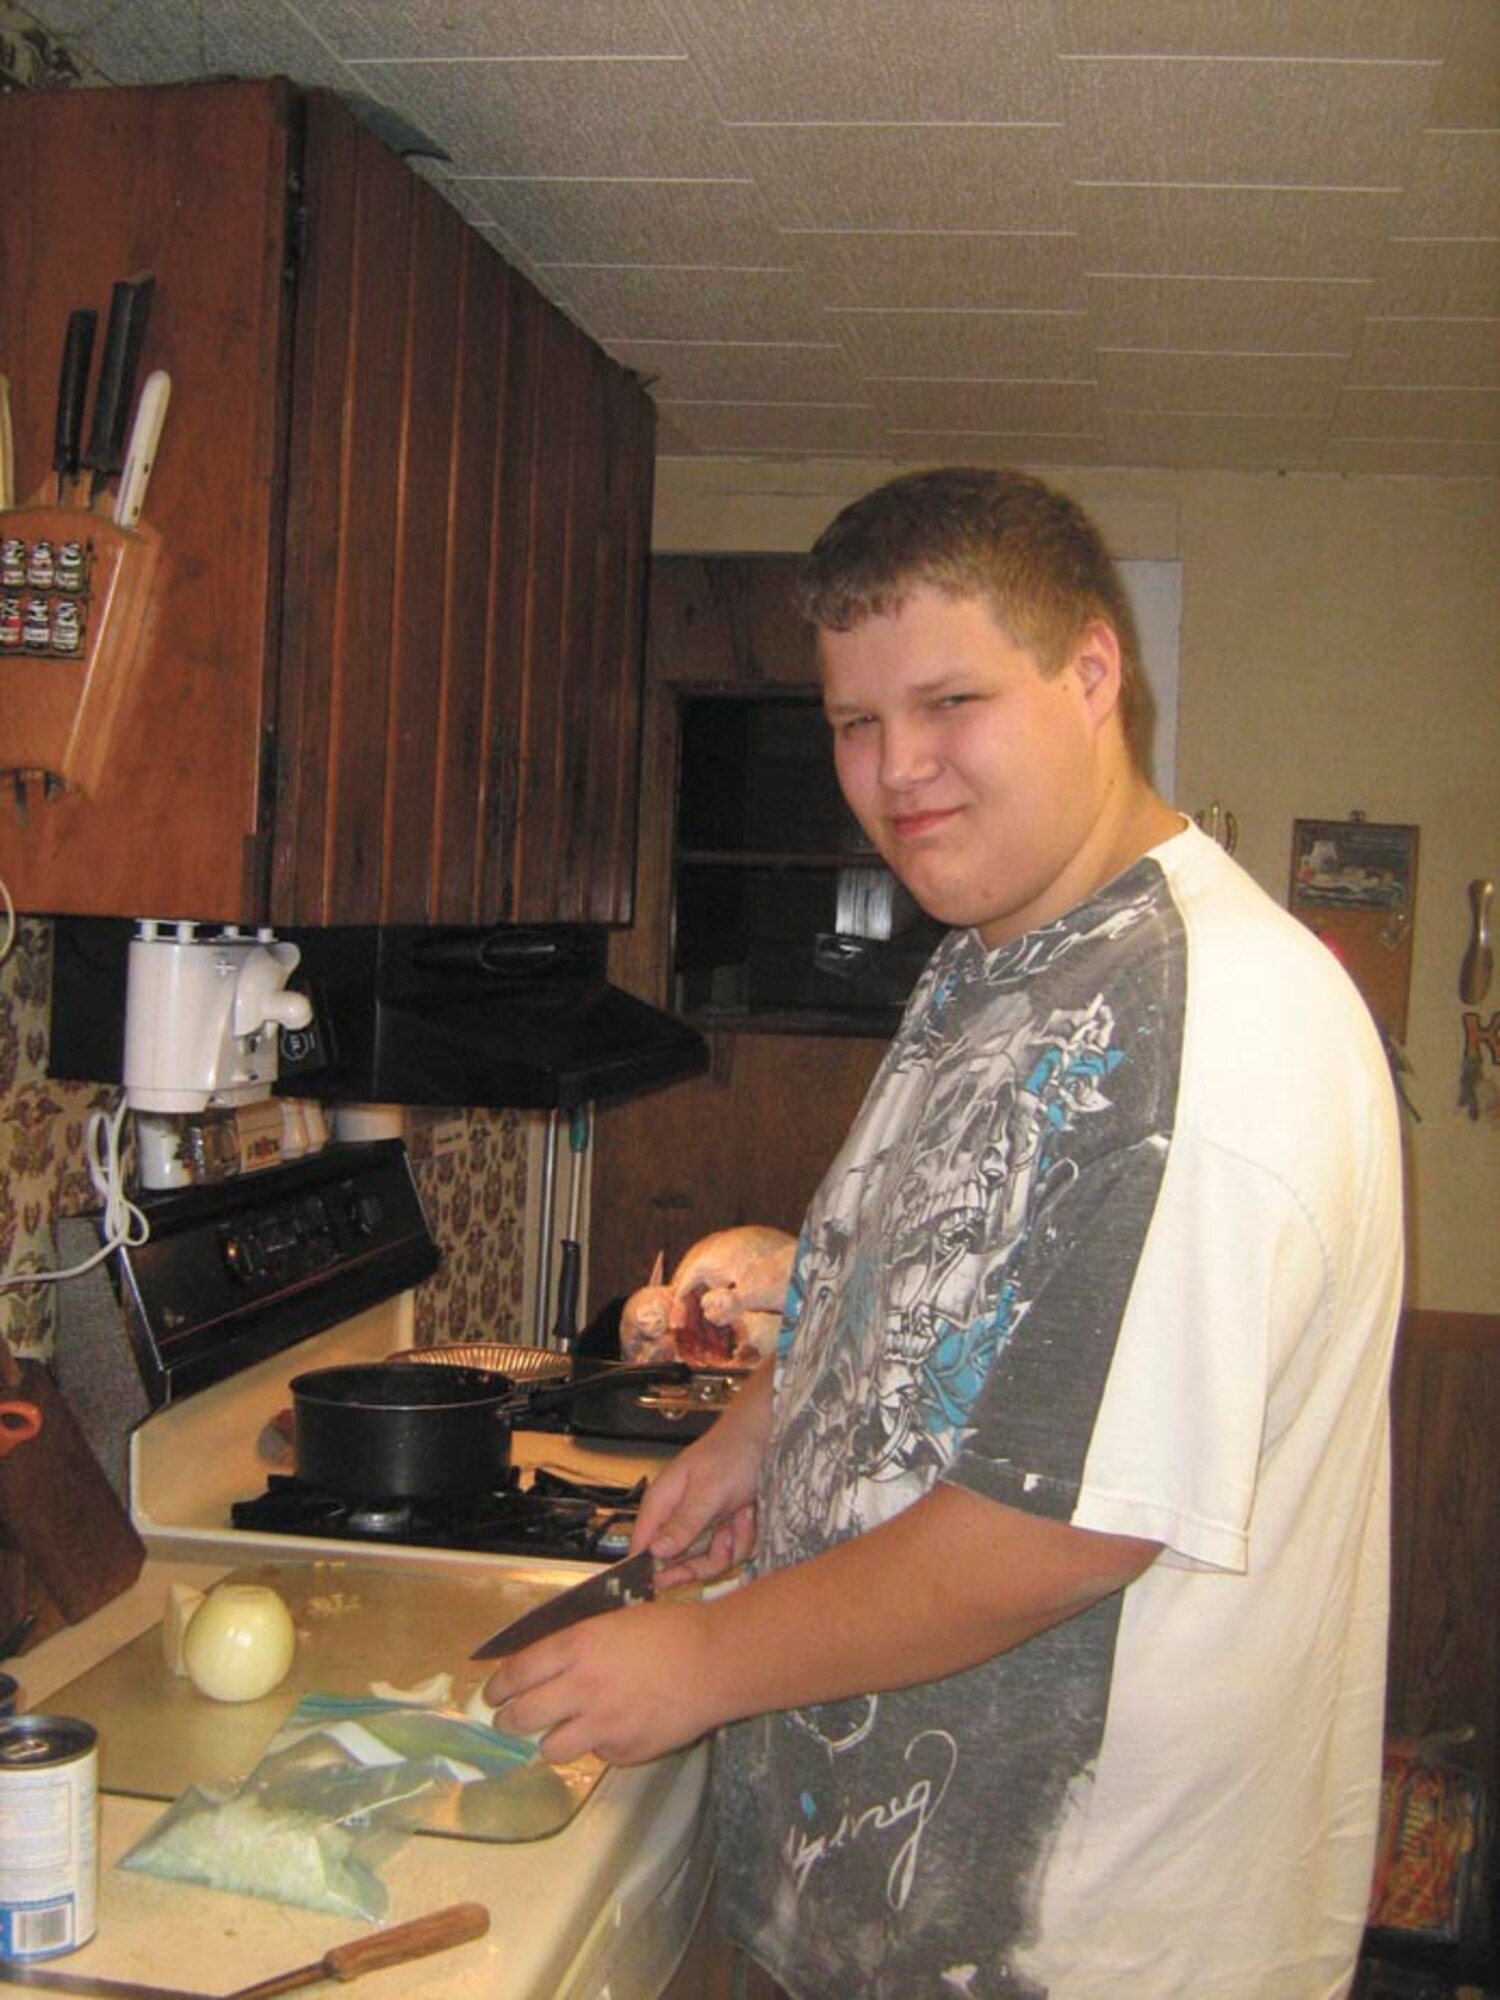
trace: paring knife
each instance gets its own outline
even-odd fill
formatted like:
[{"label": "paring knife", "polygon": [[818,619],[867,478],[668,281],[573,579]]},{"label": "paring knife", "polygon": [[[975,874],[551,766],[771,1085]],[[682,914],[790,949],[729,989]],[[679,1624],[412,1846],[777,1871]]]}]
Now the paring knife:
[{"label": "paring knife", "polygon": [[96,392],[88,447],[83,460],[92,473],[88,500],[92,506],[110,478],[122,470],[126,429],[155,283],[149,274],[115,283]]},{"label": "paring knife", "polygon": [[475,1660],[505,1658],[545,1637],[590,1617],[654,1599],[656,1559],[646,1549],[588,1578],[505,1625],[484,1642],[470,1655]]},{"label": "paring knife", "polygon": [[131,431],[116,499],[114,518],[117,526],[131,528],[140,518],[160,439],[171,392],[171,377],[165,370],[154,370],[147,377],[142,389]]},{"label": "paring knife", "polygon": [[[312,1963],[225,1994],[222,2000],[263,2000],[328,1980],[349,1982],[366,1973],[445,1950],[486,1935],[491,1920],[484,1905],[470,1902],[456,1904],[334,1947]],[[99,2000],[216,2000],[216,1996],[124,1980],[70,1973],[0,1960],[0,1980],[67,1994],[99,1996]]]},{"label": "paring knife", "polygon": [[66,486],[74,485],[79,475],[83,418],[98,315],[91,308],[78,308],[69,312],[58,387],[54,436],[53,468],[57,478],[57,500],[61,504]]}]

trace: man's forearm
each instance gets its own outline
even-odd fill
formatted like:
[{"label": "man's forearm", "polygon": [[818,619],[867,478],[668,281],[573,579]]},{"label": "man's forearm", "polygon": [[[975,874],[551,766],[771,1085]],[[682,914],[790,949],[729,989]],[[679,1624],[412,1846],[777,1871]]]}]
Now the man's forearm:
[{"label": "man's forearm", "polygon": [[1140,1575],[1159,1551],[1156,1543],[1096,1534],[1023,1514],[950,1486],[940,1485],[903,1514],[804,1563],[789,1566],[699,1608],[717,1721],[939,1679],[1001,1653],[1082,1610]]}]

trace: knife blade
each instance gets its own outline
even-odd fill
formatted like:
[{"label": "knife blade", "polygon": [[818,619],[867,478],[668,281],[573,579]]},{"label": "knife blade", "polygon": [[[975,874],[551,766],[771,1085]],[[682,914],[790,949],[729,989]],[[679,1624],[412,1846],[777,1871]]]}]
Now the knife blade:
[{"label": "knife blade", "polygon": [[62,501],[65,481],[70,486],[78,479],[84,410],[98,314],[92,308],[75,308],[68,315],[58,387],[54,435],[53,468],[57,476],[57,500]]},{"label": "knife blade", "polygon": [[473,1660],[504,1658],[547,1636],[593,1616],[652,1600],[655,1595],[655,1558],[644,1549],[535,1607],[496,1631],[472,1653]]},{"label": "knife blade", "polygon": [[88,446],[83,462],[91,469],[89,505],[96,500],[110,477],[120,472],[124,459],[125,432],[154,289],[154,277],[146,274],[114,285],[97,385]]},{"label": "knife blade", "polygon": [[171,392],[171,377],[165,370],[154,370],[147,377],[142,389],[130,435],[117,494],[114,515],[115,523],[123,528],[132,528],[140,518],[163,427]]}]

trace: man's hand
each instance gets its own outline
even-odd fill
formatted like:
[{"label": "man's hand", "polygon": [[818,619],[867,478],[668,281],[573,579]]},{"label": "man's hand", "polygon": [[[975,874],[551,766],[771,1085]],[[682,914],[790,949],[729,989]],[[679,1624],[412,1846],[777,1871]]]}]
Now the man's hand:
[{"label": "man's hand", "polygon": [[719,1720],[706,1700],[712,1681],[704,1655],[703,1608],[691,1603],[655,1603],[587,1619],[501,1662],[484,1686],[483,1698],[497,1707],[496,1727],[520,1734],[543,1733],[541,1749],[548,1760],[560,1764],[591,1750],[613,1764],[645,1762],[696,1740]]},{"label": "man's hand", "polygon": [[755,1495],[770,1424],[772,1362],[766,1362],[746,1381],[733,1401],[705,1435],[678,1455],[652,1482],[641,1505],[632,1534],[631,1553],[649,1548],[659,1561],[658,1584],[665,1589],[686,1581],[706,1582],[722,1575],[750,1556],[756,1540]]}]

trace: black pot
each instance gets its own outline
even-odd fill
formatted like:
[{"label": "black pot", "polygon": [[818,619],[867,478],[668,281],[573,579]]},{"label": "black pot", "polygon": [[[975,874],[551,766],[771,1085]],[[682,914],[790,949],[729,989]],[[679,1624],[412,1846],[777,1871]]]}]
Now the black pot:
[{"label": "black pot", "polygon": [[[587,1380],[521,1387],[511,1377],[483,1369],[414,1367],[397,1362],[339,1365],[292,1378],[297,1474],[310,1485],[344,1499],[435,1499],[477,1495],[499,1483],[511,1464],[512,1430],[517,1422],[568,1405]],[[617,1371],[640,1382],[681,1381],[691,1372],[678,1364]]]}]

